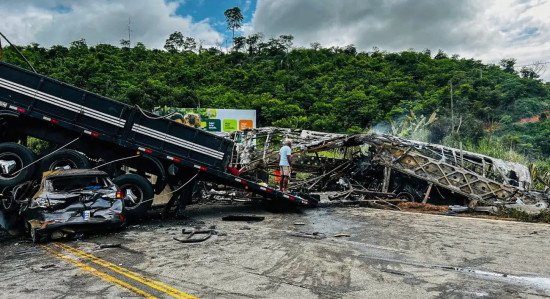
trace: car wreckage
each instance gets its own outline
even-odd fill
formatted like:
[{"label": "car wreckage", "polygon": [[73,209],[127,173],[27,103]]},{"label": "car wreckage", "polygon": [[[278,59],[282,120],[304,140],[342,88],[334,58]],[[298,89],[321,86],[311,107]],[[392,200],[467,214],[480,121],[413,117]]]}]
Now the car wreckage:
[{"label": "car wreckage", "polygon": [[387,203],[394,201],[410,201],[443,205],[448,205],[456,211],[476,211],[494,212],[503,207],[518,209],[533,214],[549,208],[550,196],[548,182],[538,179],[544,185],[543,190],[534,190],[534,185],[529,168],[522,164],[510,162],[475,153],[440,145],[409,140],[394,136],[373,133],[350,135],[271,127],[266,127],[233,133],[229,137],[238,142],[233,166],[238,167],[242,175],[258,176],[266,180],[276,172],[278,160],[278,150],[283,139],[289,138],[293,140],[293,170],[295,174],[290,186],[292,190],[307,193],[332,192],[328,199],[335,201],[375,201]]},{"label": "car wreckage", "polygon": [[44,173],[40,183],[30,182],[18,186],[12,195],[18,198],[19,214],[34,243],[73,236],[82,233],[116,229],[124,226],[125,222],[123,194],[103,171],[84,169],[72,169],[70,170],[57,170]]}]

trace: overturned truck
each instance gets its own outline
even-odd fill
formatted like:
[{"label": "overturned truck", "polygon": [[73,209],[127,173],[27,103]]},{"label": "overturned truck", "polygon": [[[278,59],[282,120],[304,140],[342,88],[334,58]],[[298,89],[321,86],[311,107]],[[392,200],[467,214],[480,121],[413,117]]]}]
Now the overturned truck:
[{"label": "overturned truck", "polygon": [[296,190],[308,192],[323,191],[337,191],[330,199],[385,198],[390,198],[427,203],[466,206],[472,210],[483,206],[519,208],[528,211],[538,211],[549,208],[549,192],[533,190],[534,185],[528,168],[521,164],[505,161],[487,156],[445,146],[408,140],[393,136],[373,134],[346,135],[268,127],[248,131],[232,137],[242,140],[238,149],[240,167],[242,171],[257,174],[271,175],[277,164],[277,148],[284,137],[293,139],[294,158],[293,169],[298,173],[290,185]]},{"label": "overturned truck", "polygon": [[[284,193],[239,176],[229,165],[233,155],[235,145],[232,141],[201,130],[183,125],[166,118],[144,111],[139,106],[129,106],[4,62],[0,62],[0,200],[2,210],[15,215],[28,207],[30,195],[20,190],[31,190],[39,184],[43,172],[57,169],[96,168],[107,173],[125,194],[131,192],[134,196],[127,196],[124,201],[124,209],[128,218],[140,218],[145,216],[152,203],[155,194],[159,194],[169,187],[171,196],[170,203],[179,202],[180,208],[190,203],[190,195],[196,180],[220,183],[260,195],[271,201],[283,201],[298,205],[312,205],[316,203],[296,194]],[[37,148],[36,143],[45,147],[37,152]]]}]

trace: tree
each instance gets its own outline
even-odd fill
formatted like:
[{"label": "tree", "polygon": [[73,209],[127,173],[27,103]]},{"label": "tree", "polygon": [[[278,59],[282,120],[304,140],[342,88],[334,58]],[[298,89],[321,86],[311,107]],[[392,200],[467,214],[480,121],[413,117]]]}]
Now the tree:
[{"label": "tree", "polygon": [[238,36],[240,37],[236,37],[233,39],[234,49],[234,50],[238,52],[239,51],[244,48],[244,47],[246,43],[246,37],[242,36]]},{"label": "tree", "polygon": [[516,63],[516,59],[512,58],[505,58],[500,61],[500,65],[505,72],[513,74],[514,73],[515,73],[514,67]]},{"label": "tree", "polygon": [[522,69],[520,71],[521,76],[524,78],[530,79],[534,79],[538,78],[538,76],[531,68],[527,67],[522,67]]},{"label": "tree", "polygon": [[246,44],[248,45],[248,49],[249,55],[252,55],[257,48],[258,43],[263,39],[263,34],[261,33],[256,33],[251,35],[246,38]]},{"label": "tree", "polygon": [[237,29],[241,28],[244,18],[239,7],[234,7],[229,9],[225,10],[224,14],[226,18],[227,26],[228,29],[232,30],[232,40],[234,43],[235,33],[235,29]]},{"label": "tree", "polygon": [[182,44],[182,47],[184,51],[188,51],[191,52],[195,50],[197,46],[197,44],[194,38],[190,37],[185,37]]},{"label": "tree", "polygon": [[347,54],[355,56],[357,53],[357,51],[355,45],[351,44],[349,45],[348,45],[344,48],[343,52]]},{"label": "tree", "polygon": [[182,33],[178,31],[172,33],[166,41],[164,48],[169,52],[178,52],[181,47],[183,46],[184,42],[184,37]]},{"label": "tree", "polygon": [[191,37],[185,37],[181,32],[177,31],[172,33],[166,41],[164,48],[169,52],[175,53],[180,51],[193,52],[197,47],[197,43],[195,39]]},{"label": "tree", "polygon": [[310,45],[311,49],[313,49],[315,51],[319,50],[321,48],[321,44],[318,42],[312,42]]},{"label": "tree", "polygon": [[120,43],[120,45],[124,48],[129,48],[130,46],[130,40],[122,39],[121,39],[119,43]]},{"label": "tree", "polygon": [[437,54],[435,55],[434,59],[447,59],[448,57],[448,56],[443,50],[439,49]]},{"label": "tree", "polygon": [[279,41],[280,43],[287,53],[291,48],[293,44],[293,42],[294,36],[290,35],[280,35],[279,37]]}]

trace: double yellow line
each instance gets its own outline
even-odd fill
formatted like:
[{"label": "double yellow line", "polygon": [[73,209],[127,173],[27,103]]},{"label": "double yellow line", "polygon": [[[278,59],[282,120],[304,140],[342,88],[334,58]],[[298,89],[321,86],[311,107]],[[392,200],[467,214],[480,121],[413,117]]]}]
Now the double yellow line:
[{"label": "double yellow line", "polygon": [[[175,298],[198,298],[153,279],[119,266],[76,248],[60,243],[53,243],[54,246],[84,260],[84,261],[96,264],[140,284],[148,287]],[[42,248],[61,260],[68,262],[89,273],[111,283],[118,285],[146,298],[156,298],[155,296],[145,291],[115,277],[88,265],[76,259],[71,258],[59,252],[48,246],[42,245]]]}]

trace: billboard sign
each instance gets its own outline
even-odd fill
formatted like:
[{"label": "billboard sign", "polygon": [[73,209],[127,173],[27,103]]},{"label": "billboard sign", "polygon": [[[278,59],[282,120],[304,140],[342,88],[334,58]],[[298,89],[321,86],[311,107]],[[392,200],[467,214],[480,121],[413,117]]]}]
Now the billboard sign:
[{"label": "billboard sign", "polygon": [[227,133],[250,128],[256,128],[256,110],[228,109],[194,108],[184,108],[168,107],[155,107],[154,112],[162,116],[170,115],[171,119],[184,124],[191,126],[203,128],[205,130],[214,133],[226,132]]}]

